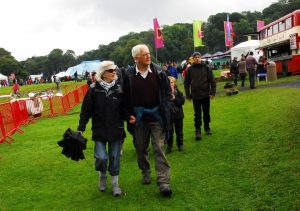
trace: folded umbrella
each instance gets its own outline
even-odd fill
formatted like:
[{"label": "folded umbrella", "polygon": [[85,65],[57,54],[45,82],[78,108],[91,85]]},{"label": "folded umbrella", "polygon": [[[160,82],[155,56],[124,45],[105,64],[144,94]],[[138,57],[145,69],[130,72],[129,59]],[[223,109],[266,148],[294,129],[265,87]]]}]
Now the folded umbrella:
[{"label": "folded umbrella", "polygon": [[83,152],[86,148],[87,139],[82,136],[81,132],[74,131],[69,128],[65,131],[65,132],[61,141],[58,141],[58,145],[63,148],[62,150],[62,154],[63,154],[67,157],[72,159],[73,160],[78,161],[81,159],[85,159],[84,153]]}]

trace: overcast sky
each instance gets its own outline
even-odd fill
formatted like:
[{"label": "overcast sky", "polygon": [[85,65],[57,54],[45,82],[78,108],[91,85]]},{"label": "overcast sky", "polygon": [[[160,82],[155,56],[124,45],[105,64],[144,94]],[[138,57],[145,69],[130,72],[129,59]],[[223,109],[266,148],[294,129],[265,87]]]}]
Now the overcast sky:
[{"label": "overcast sky", "polygon": [[278,0],[259,0],[261,1],[239,0],[157,0],[148,1],[140,0],[0,0],[0,46],[10,52],[19,61],[24,60],[33,56],[44,56],[49,54],[54,48],[61,48],[64,52],[69,49],[74,50],[76,55],[80,55],[87,51],[93,50],[98,48],[99,44],[108,44],[113,41],[117,41],[120,36],[126,35],[130,32],[137,32],[146,31],[153,28],[153,18],[157,17],[160,25],[171,25],[177,23],[192,23],[193,20],[200,20],[207,21],[208,16],[223,12],[261,11]]}]

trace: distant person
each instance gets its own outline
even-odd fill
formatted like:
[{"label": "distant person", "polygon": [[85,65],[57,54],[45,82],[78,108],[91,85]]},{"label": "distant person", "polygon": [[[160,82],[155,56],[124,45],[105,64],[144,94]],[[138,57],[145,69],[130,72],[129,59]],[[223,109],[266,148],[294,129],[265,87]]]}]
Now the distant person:
[{"label": "distant person", "polygon": [[57,90],[59,91],[60,89],[60,85],[61,81],[60,81],[59,77],[58,77],[55,75],[54,74],[53,78],[56,85]]},{"label": "distant person", "polygon": [[246,67],[248,72],[250,85],[250,88],[253,89],[255,88],[255,81],[256,71],[256,67],[258,64],[258,63],[254,56],[253,57],[253,52],[251,51],[247,57],[246,62]]},{"label": "distant person", "polygon": [[178,78],[177,68],[176,67],[176,63],[175,65],[171,63],[169,63],[168,68],[169,73],[170,71],[170,75],[176,79]]},{"label": "distant person", "polygon": [[246,64],[246,60],[244,56],[243,55],[238,63],[238,66],[239,74],[241,81],[241,87],[244,87],[245,85],[245,79],[247,75]]},{"label": "distant person", "polygon": [[34,93],[30,93],[28,94],[29,98],[30,99],[26,100],[26,106],[28,114],[33,116],[35,118],[40,117],[42,114],[43,108],[43,104],[41,98],[37,97],[36,97]]},{"label": "distant person", "polygon": [[74,74],[75,83],[76,82],[78,81],[78,75],[77,70]]},{"label": "distant person", "polygon": [[182,84],[183,82],[183,74],[182,76],[183,69],[181,65],[177,65],[176,69],[177,69],[178,76],[178,80],[179,84]]},{"label": "distant person", "polygon": [[19,84],[18,84],[16,79],[13,79],[12,84],[12,88],[14,96],[15,95],[19,95],[20,93],[20,89],[19,91],[20,87]]},{"label": "distant person", "polygon": [[208,135],[212,134],[210,126],[210,120],[211,122],[210,113],[210,100],[214,98],[216,93],[216,84],[214,76],[211,69],[205,64],[201,63],[201,54],[198,52],[194,52],[192,56],[194,61],[193,65],[190,66],[187,70],[185,79],[185,83],[184,87],[185,87],[186,98],[193,101],[194,113],[195,140],[197,141],[201,140],[202,113],[203,112],[204,131]]},{"label": "distant person", "polygon": [[168,137],[167,142],[167,147],[166,152],[168,153],[172,152],[173,144],[173,136],[175,130],[176,137],[176,141],[178,149],[178,151],[183,151],[184,146],[183,145],[183,121],[184,115],[182,107],[185,102],[185,98],[182,93],[177,87],[176,84],[176,80],[173,76],[169,76],[171,91],[172,99],[171,97],[170,109],[171,117],[170,115],[171,128],[170,128]]},{"label": "distant person", "polygon": [[112,181],[112,192],[113,196],[120,196],[122,192],[118,182],[120,171],[120,156],[121,142],[125,137],[123,114],[124,107],[122,106],[123,98],[123,91],[121,86],[117,82],[118,77],[116,71],[117,66],[111,61],[102,61],[96,75],[96,80],[95,84],[92,84],[84,98],[81,109],[78,131],[85,131],[89,119],[92,118],[92,139],[95,143],[94,146],[95,170],[99,172],[99,180],[98,187],[101,192],[105,191],[107,187],[107,170],[110,173]]},{"label": "distant person", "polygon": [[236,85],[237,85],[238,76],[239,76],[238,64],[237,57],[234,57],[230,65],[230,73],[232,74],[235,86]]},{"label": "distant person", "polygon": [[96,72],[91,72],[89,78],[88,76],[87,82],[88,86],[90,86],[95,83],[96,79],[95,78]]},{"label": "distant person", "polygon": [[260,57],[258,61],[257,70],[256,72],[257,76],[261,76],[258,78],[262,78],[265,79],[266,77],[266,65],[267,61],[265,57],[266,56],[260,56]]},{"label": "distant person", "polygon": [[168,67],[165,63],[162,67],[162,69],[165,73],[167,76],[171,76],[171,74],[168,69]]},{"label": "distant person", "polygon": [[151,55],[148,47],[143,44],[132,47],[132,56],[136,65],[127,70],[128,80],[125,85],[126,89],[126,93],[125,97],[128,111],[131,115],[135,117],[134,136],[134,143],[139,167],[142,172],[142,183],[146,185],[151,183],[151,171],[148,153],[148,147],[151,140],[153,148],[155,163],[155,167],[157,178],[157,182],[160,192],[164,196],[170,196],[172,193],[170,186],[170,166],[165,155],[163,148],[165,137],[165,133],[169,130],[170,112],[169,101],[171,98],[171,93],[169,81],[166,75],[162,70],[161,67],[151,62]]}]

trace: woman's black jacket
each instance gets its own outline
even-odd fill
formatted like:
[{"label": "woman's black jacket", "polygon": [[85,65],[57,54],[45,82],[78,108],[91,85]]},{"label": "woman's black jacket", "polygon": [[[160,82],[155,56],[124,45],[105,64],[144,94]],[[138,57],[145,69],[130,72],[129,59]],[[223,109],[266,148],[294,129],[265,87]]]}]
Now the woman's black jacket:
[{"label": "woman's black jacket", "polygon": [[78,131],[85,131],[86,125],[91,117],[92,119],[92,139],[95,141],[119,141],[124,139],[126,135],[124,129],[123,111],[124,111],[122,103],[123,95],[123,91],[119,83],[112,87],[107,91],[97,82],[96,82],[94,86],[89,88],[89,89],[83,100],[80,116]]}]

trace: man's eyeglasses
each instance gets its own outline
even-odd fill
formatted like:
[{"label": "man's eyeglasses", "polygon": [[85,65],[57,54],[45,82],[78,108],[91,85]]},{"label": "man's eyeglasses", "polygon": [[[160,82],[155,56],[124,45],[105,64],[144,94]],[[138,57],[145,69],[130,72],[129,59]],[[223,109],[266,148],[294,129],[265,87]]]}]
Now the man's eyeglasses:
[{"label": "man's eyeglasses", "polygon": [[115,69],[110,69],[105,71],[108,71],[106,72],[112,73],[116,71]]}]

